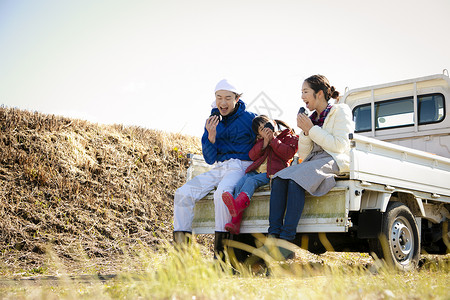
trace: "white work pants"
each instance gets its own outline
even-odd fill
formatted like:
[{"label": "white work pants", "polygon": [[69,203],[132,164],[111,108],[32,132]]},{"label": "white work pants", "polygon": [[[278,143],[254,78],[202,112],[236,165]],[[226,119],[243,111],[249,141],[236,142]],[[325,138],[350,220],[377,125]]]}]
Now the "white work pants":
[{"label": "white work pants", "polygon": [[234,187],[237,183],[245,174],[245,169],[253,162],[249,161],[242,161],[238,159],[230,159],[226,161],[216,163],[210,171],[198,175],[176,190],[174,198],[174,231],[185,231],[192,232],[192,225],[194,214],[194,207],[196,202],[204,197],[212,190],[217,187],[214,193],[215,215],[215,231],[220,231],[225,232],[225,224],[231,221],[231,216],[227,208],[222,199],[222,192],[229,192],[233,194]]}]

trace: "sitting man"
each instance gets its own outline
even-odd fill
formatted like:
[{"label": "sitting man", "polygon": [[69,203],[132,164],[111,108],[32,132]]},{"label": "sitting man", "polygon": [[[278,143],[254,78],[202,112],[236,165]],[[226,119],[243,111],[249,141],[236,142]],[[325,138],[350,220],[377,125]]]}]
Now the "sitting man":
[{"label": "sitting man", "polygon": [[174,201],[174,242],[179,243],[186,241],[186,234],[192,232],[192,225],[194,214],[194,207],[196,202],[205,196],[216,187],[214,195],[215,213],[215,236],[214,249],[217,254],[223,253],[223,240],[229,238],[229,234],[225,229],[225,224],[231,221],[231,216],[222,199],[222,193],[227,192],[232,193],[237,182],[244,176],[246,168],[252,163],[248,154],[254,143],[256,138],[252,128],[252,121],[256,114],[246,111],[246,104],[240,99],[241,95],[234,86],[224,79],[217,84],[215,90],[215,102],[210,117],[206,120],[205,129],[202,139],[202,150],[205,161],[209,164],[215,164],[211,170],[195,177],[186,183],[175,192]]}]

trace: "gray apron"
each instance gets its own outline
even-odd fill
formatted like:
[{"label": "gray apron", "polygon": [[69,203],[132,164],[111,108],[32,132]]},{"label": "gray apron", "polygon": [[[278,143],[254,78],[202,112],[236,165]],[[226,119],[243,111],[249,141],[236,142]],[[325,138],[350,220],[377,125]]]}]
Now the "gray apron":
[{"label": "gray apron", "polygon": [[340,172],[337,164],[330,154],[323,150],[322,147],[314,143],[311,153],[299,164],[288,167],[277,172],[273,177],[279,177],[283,179],[290,179],[294,181],[303,188],[310,194],[314,196],[321,196],[327,193],[336,185],[335,176]]}]

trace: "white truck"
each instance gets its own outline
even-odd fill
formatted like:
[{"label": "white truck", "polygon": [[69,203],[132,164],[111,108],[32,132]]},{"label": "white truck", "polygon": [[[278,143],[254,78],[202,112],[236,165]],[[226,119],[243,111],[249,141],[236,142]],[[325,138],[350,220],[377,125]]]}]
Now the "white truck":
[{"label": "white truck", "polygon": [[[446,70],[441,74],[349,90],[341,97],[340,102],[348,104],[354,113],[355,133],[350,135],[351,145],[351,155],[350,171],[337,179],[337,186],[321,198],[307,195],[303,212],[297,228],[296,244],[315,253],[321,253],[327,250],[342,251],[353,251],[374,253],[399,269],[410,270],[416,267],[421,253],[444,254],[450,252],[448,221],[450,216],[450,118],[446,114],[450,109],[450,79]],[[267,233],[268,226],[270,186],[264,186],[255,192],[250,205],[244,214],[240,235],[233,238],[249,242],[250,233]],[[214,233],[214,206],[212,193],[196,203],[193,230],[195,234]],[[209,167],[199,155],[193,155],[188,173],[188,179],[199,173],[206,171]]]}]

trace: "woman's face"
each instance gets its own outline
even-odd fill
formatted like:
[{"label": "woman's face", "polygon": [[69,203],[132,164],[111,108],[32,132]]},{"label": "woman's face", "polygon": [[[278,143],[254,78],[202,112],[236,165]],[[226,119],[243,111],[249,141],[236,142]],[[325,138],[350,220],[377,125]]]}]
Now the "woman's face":
[{"label": "woman's face", "polygon": [[[316,109],[319,102],[319,98],[316,96],[318,96],[310,86],[308,82],[306,81],[305,80],[302,86],[302,95],[301,97],[305,104],[307,109],[310,111],[314,111]],[[319,93],[321,92],[320,90]]]},{"label": "woman's face", "polygon": [[236,99],[236,95],[232,92],[224,90],[220,90],[215,93],[216,99],[216,104],[218,108],[220,113],[222,116],[226,116],[230,114],[234,111],[236,104],[237,103],[239,99]]}]

